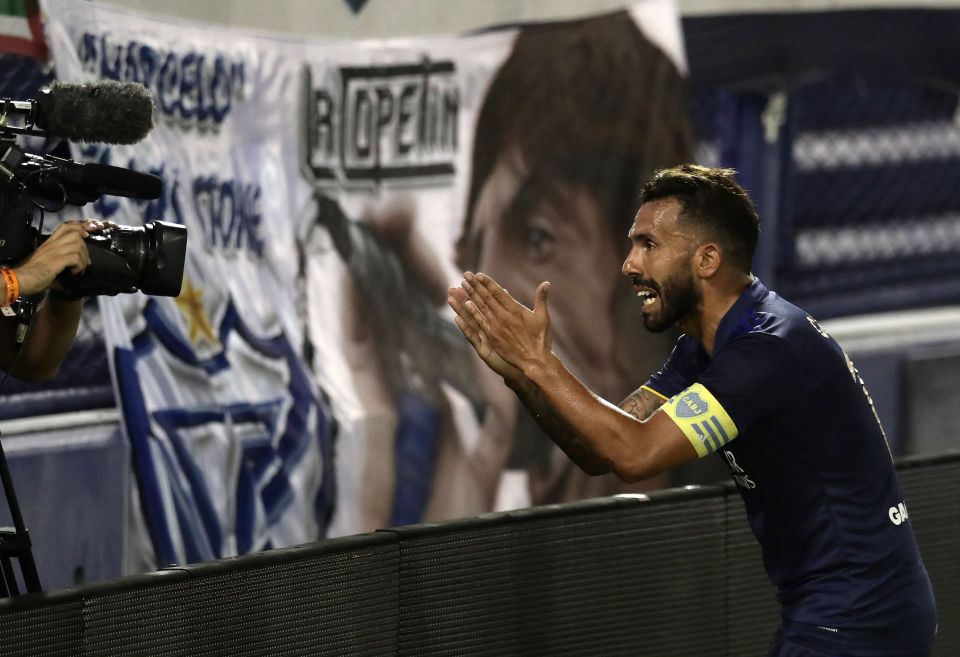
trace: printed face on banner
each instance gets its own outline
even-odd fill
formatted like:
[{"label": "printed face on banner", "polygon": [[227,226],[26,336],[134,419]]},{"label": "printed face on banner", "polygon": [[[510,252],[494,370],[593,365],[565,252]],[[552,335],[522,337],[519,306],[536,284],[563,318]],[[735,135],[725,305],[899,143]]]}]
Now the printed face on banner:
[{"label": "printed face on banner", "polygon": [[589,189],[575,185],[531,189],[529,171],[515,151],[508,151],[501,156],[478,196],[469,232],[464,239],[473,252],[463,267],[490,274],[529,308],[533,306],[533,293],[540,282],[549,280],[558,293],[551,297],[552,330],[559,354],[571,369],[587,378],[588,385],[604,388],[604,372],[612,374],[616,369],[616,318],[610,313],[597,310],[612,308],[621,284],[614,265],[621,255],[621,244],[606,227],[608,220],[603,216],[599,201]]},{"label": "printed face on banner", "polygon": [[[555,350],[581,380],[603,397],[617,402],[637,387],[661,362],[674,336],[653,336],[643,331],[640,310],[619,272],[628,245],[624,237],[634,214],[640,185],[658,168],[690,159],[689,127],[682,109],[682,78],[665,53],[651,44],[626,13],[540,29],[521,30],[509,54],[489,84],[475,128],[470,189],[465,227],[457,248],[461,268],[488,272],[524,303],[531,306],[536,285],[545,280],[552,281],[551,314]],[[520,413],[509,463],[530,473],[530,498],[534,503],[563,501],[574,496],[617,492],[620,484],[603,478],[586,481]]]}]

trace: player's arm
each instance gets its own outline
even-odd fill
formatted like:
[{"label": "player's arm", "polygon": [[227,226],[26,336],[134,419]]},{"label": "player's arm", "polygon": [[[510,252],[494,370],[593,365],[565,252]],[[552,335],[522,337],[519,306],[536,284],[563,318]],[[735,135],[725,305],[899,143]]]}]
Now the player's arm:
[{"label": "player's arm", "polygon": [[667,401],[667,397],[660,394],[646,386],[642,386],[629,395],[620,403],[619,408],[639,420],[643,421],[649,417]]},{"label": "player's arm", "polygon": [[[692,443],[668,414],[658,411],[664,400],[643,389],[627,398],[621,407],[614,406],[593,393],[569,372],[560,360],[554,356],[539,363],[531,363],[522,369],[541,399],[540,409],[547,421],[540,420],[541,426],[552,424],[569,427],[568,434],[576,437],[577,444],[584,453],[592,454],[598,466],[595,472],[612,472],[624,482],[636,482],[656,475],[697,458],[698,454]],[[551,438],[557,441],[557,434],[550,433]]]},{"label": "player's arm", "polygon": [[[610,464],[590,446],[588,442],[562,414],[557,413],[540,389],[533,381],[524,377],[520,382],[507,382],[524,405],[541,427],[578,467],[589,475],[601,475],[612,471]],[[619,409],[639,420],[645,420],[664,403],[665,399],[642,387],[628,396],[620,405]]]},{"label": "player's arm", "polygon": [[551,439],[581,470],[590,475],[600,475],[612,472],[609,462],[593,448],[588,440],[581,436],[575,425],[568,421],[564,415],[557,413],[542,390],[531,380],[524,377],[520,379],[506,380],[507,384],[515,393],[528,412]]},{"label": "player's arm", "polygon": [[455,322],[480,357],[489,368],[501,376],[508,387],[513,391],[529,413],[544,431],[579,468],[589,475],[607,474],[610,470],[606,463],[585,444],[571,424],[554,412],[539,389],[519,369],[508,363],[492,349],[485,335],[480,332],[466,307],[469,297],[464,289],[458,287],[449,289],[448,304],[456,311]]},{"label": "player's arm", "polygon": [[686,436],[670,418],[654,410],[663,400],[643,388],[626,399],[624,411],[595,395],[570,373],[550,349],[549,318],[546,308],[547,284],[538,288],[536,306],[532,312],[516,302],[488,276],[466,274],[460,297],[465,302],[457,303],[452,289],[451,305],[458,314],[458,324],[481,354],[499,364],[505,379],[551,438],[584,470],[592,474],[612,472],[625,481],[639,481],[696,458],[698,453]]}]

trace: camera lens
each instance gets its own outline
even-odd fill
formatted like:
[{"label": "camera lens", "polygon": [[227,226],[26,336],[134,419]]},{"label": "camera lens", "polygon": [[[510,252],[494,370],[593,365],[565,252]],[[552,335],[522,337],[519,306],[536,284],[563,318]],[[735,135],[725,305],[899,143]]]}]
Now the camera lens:
[{"label": "camera lens", "polygon": [[104,232],[110,242],[110,250],[122,258],[124,264],[134,275],[141,276],[149,262],[149,253],[147,236],[143,228],[119,226]]}]

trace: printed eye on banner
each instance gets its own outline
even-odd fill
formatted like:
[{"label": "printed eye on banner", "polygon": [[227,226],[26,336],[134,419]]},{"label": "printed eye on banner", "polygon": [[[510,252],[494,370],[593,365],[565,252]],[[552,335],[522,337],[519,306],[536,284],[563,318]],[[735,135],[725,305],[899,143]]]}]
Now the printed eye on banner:
[{"label": "printed eye on banner", "polygon": [[301,93],[304,173],[320,185],[326,183],[370,187],[389,180],[434,183],[437,178],[446,178],[455,174],[454,159],[458,145],[458,124],[460,93],[455,64],[451,61],[433,61],[425,57],[417,62],[363,67],[356,66],[342,67],[326,79],[339,80],[327,86],[314,85],[310,66],[303,67]]}]

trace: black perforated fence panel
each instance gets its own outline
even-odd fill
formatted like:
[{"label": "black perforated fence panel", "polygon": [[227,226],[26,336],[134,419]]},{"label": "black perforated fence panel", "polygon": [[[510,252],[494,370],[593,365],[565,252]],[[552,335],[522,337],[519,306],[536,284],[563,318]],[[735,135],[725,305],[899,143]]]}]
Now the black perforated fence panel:
[{"label": "black perforated fence panel", "polygon": [[726,597],[724,607],[725,612],[726,652],[714,654],[730,657],[759,656],[765,655],[779,622],[779,607],[775,599],[775,590],[763,570],[760,548],[748,524],[740,496],[731,487],[727,497],[727,521],[725,570]]},{"label": "black perforated fence panel", "polygon": [[[464,656],[568,655],[573,656],[744,657],[764,655],[779,620],[771,586],[764,577],[759,550],[747,526],[739,497],[730,486],[652,493],[650,502],[626,496],[403,528],[262,553],[55,593],[0,602],[0,655],[103,657],[132,655],[221,657],[333,655]],[[960,512],[955,504],[960,492],[960,455],[904,464],[901,474],[912,523],[933,583],[939,606],[940,630],[935,655],[960,655]]]},{"label": "black perforated fence panel", "polygon": [[42,606],[31,606],[27,608],[6,610],[0,614],[0,653],[6,657],[74,657],[84,655],[83,644],[82,599],[77,598],[63,601],[52,601]]},{"label": "black perforated fence panel", "polygon": [[939,629],[934,655],[943,657],[960,655],[960,504],[960,463],[954,458],[928,464],[922,461],[901,468],[900,475],[911,523],[933,586],[938,608]]},{"label": "black perforated fence panel", "polygon": [[[366,535],[148,575],[51,595],[49,605],[0,613],[0,637],[18,649],[8,652],[6,642],[0,654],[7,655],[98,657],[129,656],[265,657],[270,656],[372,656],[397,654],[399,547],[392,535]],[[14,605],[33,603],[25,598],[14,601]],[[58,601],[58,596],[72,599],[69,605]]]},{"label": "black perforated fence panel", "polygon": [[151,590],[124,591],[91,599],[85,604],[86,647],[90,655],[212,656],[393,655],[396,641],[398,549],[395,543],[313,556],[261,567],[210,574],[206,568],[196,568],[196,576]]},{"label": "black perforated fence panel", "polygon": [[572,508],[568,516],[519,514],[513,522],[501,516],[445,532],[402,534],[401,656],[464,655],[688,655],[713,655],[723,630],[723,614],[707,612],[724,608],[724,509],[722,497],[686,499],[670,505],[618,504],[615,499]]}]

